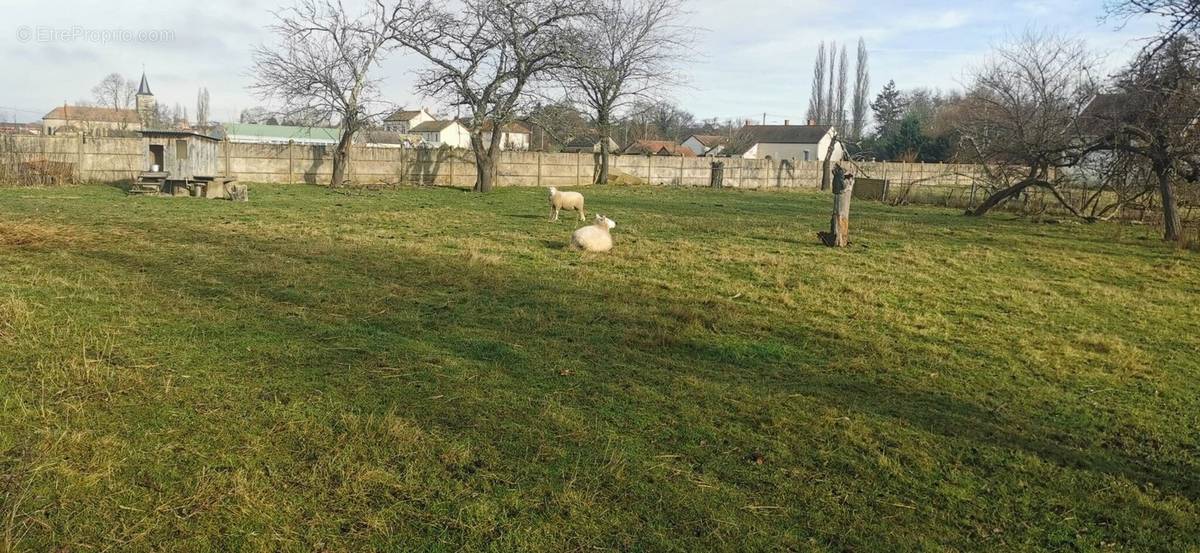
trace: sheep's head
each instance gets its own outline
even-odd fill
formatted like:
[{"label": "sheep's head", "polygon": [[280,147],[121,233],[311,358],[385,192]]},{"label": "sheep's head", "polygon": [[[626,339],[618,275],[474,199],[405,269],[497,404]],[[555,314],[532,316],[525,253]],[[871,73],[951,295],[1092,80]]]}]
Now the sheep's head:
[{"label": "sheep's head", "polygon": [[553,196],[558,192],[556,187],[549,187],[548,189],[550,197],[551,196]]},{"label": "sheep's head", "polygon": [[616,222],[602,215],[596,215],[596,224],[610,230],[616,227]]}]

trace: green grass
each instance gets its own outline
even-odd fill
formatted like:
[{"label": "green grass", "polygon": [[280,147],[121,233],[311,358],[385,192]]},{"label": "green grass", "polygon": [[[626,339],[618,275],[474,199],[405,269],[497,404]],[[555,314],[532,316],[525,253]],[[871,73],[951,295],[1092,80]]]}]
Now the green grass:
[{"label": "green grass", "polygon": [[253,186],[250,203],[130,197],[107,187],[0,190],[0,551],[280,550],[971,551],[1200,551],[1200,256],[1161,245],[1150,228],[1112,225],[1039,224],[1002,215],[980,220],[942,209],[855,204],[852,248],[831,251],[818,245],[814,232],[827,225],[828,197],[816,194],[637,188],[586,189],[590,207],[617,220],[615,251],[584,256],[564,248],[577,221],[547,222],[543,189],[505,189],[486,196],[439,188],[341,194],[313,186]]}]

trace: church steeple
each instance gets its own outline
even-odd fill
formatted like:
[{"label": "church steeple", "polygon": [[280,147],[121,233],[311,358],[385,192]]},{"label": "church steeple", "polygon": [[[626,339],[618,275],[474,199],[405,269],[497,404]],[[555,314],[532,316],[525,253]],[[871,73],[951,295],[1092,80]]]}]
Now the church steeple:
[{"label": "church steeple", "polygon": [[153,128],[157,123],[156,118],[157,106],[155,98],[149,87],[148,80],[144,71],[143,72],[139,88],[136,95],[136,106],[141,125],[143,130]]},{"label": "church steeple", "polygon": [[140,95],[153,95],[148,84],[147,77],[143,71],[140,84],[137,94]]}]

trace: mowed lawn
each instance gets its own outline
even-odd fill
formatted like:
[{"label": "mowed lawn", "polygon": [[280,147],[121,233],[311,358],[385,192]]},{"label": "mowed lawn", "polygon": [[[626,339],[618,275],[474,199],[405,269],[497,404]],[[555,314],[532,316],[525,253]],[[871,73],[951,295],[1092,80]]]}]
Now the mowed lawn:
[{"label": "mowed lawn", "polygon": [[820,247],[814,233],[827,225],[830,197],[818,194],[655,188],[587,188],[589,208],[616,219],[616,249],[606,256],[565,250],[576,220],[548,223],[544,189],[503,189],[487,196],[440,188],[342,194],[318,187],[257,185],[248,203],[129,196],[114,188],[0,189],[0,551],[593,551],[1200,551],[1200,255],[1166,247],[1145,227],[1040,223],[1003,214],[979,220],[949,210],[856,203],[852,219],[854,245],[841,251]]}]

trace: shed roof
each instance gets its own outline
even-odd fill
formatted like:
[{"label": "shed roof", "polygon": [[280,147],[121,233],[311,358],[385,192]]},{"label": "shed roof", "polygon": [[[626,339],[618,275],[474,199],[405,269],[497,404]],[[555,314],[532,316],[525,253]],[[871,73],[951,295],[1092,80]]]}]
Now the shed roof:
[{"label": "shed roof", "polygon": [[218,138],[191,130],[174,130],[153,129],[140,131],[143,136],[187,137],[192,137],[205,139],[213,141],[219,141]]},{"label": "shed roof", "polygon": [[834,128],[829,125],[748,125],[742,128],[742,132],[747,133],[757,144],[817,144]]},{"label": "shed roof", "polygon": [[718,135],[692,135],[691,138],[695,138],[700,144],[708,148],[722,145],[726,145],[730,142],[730,138],[728,136]]}]

